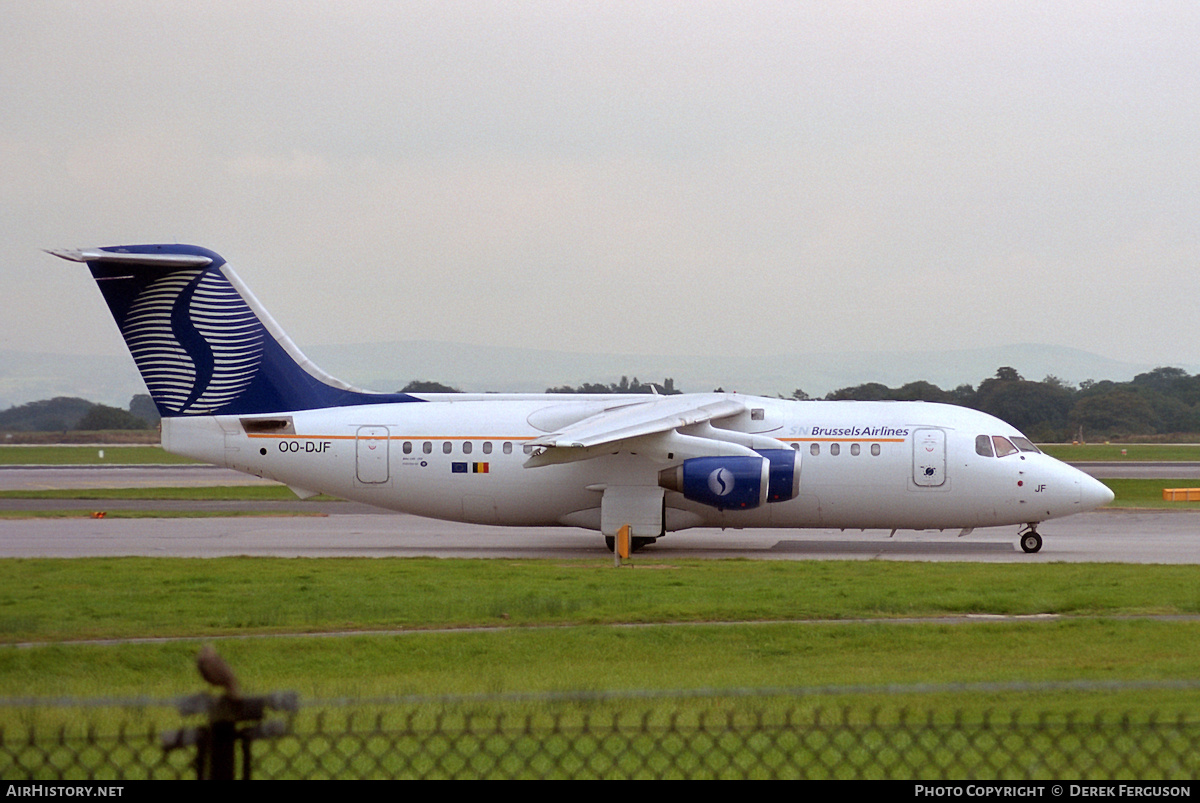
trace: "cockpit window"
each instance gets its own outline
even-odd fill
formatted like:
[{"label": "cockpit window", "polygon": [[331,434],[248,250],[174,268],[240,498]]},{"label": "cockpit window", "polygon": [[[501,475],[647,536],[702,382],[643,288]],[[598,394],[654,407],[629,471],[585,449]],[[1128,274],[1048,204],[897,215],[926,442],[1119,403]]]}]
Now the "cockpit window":
[{"label": "cockpit window", "polygon": [[1001,436],[992,436],[992,440],[995,447],[996,457],[1002,457],[1017,453],[1018,449],[1006,438]]},{"label": "cockpit window", "polygon": [[993,451],[990,437],[986,435],[978,435],[975,440],[975,445],[976,451],[980,456],[993,457]]},{"label": "cockpit window", "polygon": [[1021,452],[1041,452],[1029,439],[1022,437],[1013,437],[1012,441]]}]

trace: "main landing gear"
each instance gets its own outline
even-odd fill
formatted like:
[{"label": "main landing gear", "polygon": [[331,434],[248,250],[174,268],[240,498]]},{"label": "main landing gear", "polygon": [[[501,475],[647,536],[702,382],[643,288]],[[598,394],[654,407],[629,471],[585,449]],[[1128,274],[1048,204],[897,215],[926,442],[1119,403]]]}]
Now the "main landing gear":
[{"label": "main landing gear", "polygon": [[[655,543],[657,539],[656,537],[632,537],[630,540],[630,553],[635,552],[648,545]],[[605,536],[605,542],[607,549],[611,552],[615,552],[615,536]]]},{"label": "main landing gear", "polygon": [[1042,537],[1036,532],[1036,523],[1030,523],[1018,535],[1020,546],[1025,553],[1038,553],[1042,547],[1043,542]]}]

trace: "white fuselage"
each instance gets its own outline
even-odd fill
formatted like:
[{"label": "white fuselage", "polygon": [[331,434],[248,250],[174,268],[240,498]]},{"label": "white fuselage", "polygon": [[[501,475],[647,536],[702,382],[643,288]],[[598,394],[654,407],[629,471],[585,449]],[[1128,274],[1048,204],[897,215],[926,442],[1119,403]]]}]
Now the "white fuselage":
[{"label": "white fuselage", "polygon": [[[527,467],[531,442],[546,433],[610,409],[645,401],[647,396],[429,394],[423,402],[342,407],[268,415],[164,418],[162,443],[167,450],[284,483],[301,493],[319,492],[421,516],[474,523],[527,526],[566,525],[600,529],[601,495],[610,485],[659,487],[659,472],[671,465],[671,460],[622,450],[575,462]],[[1112,495],[1098,481],[1038,451],[1023,451],[1002,457],[979,454],[977,436],[1021,437],[1013,427],[989,415],[961,407],[921,402],[802,402],[731,395],[746,406],[747,414],[719,422],[721,431],[762,435],[797,449],[801,459],[799,490],[795,498],[746,510],[721,510],[665,492],[665,531],[701,526],[732,527],[939,529],[1028,524],[1085,511],[1107,503]]]}]

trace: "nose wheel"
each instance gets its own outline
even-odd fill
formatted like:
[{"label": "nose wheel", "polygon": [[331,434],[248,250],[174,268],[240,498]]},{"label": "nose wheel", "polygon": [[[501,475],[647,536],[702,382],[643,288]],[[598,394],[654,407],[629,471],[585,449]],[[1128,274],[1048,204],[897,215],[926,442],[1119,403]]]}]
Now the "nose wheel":
[{"label": "nose wheel", "polygon": [[1042,547],[1043,542],[1042,537],[1037,533],[1035,524],[1029,524],[1026,529],[1019,533],[1019,542],[1022,549],[1025,553],[1038,553]]}]

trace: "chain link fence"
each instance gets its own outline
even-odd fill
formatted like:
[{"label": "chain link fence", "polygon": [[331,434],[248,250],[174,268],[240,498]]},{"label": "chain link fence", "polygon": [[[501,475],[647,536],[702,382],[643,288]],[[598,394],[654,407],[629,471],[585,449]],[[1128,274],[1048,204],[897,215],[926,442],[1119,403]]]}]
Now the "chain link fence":
[{"label": "chain link fence", "polygon": [[268,698],[257,719],[239,720],[218,734],[220,699],[203,695],[176,701],[68,702],[7,701],[0,704],[0,778],[12,780],[118,780],[229,777],[285,779],[500,778],[561,778],[1043,780],[1188,780],[1200,777],[1200,721],[1190,715],[981,712],[821,706],[811,695],[714,693],[661,695],[562,695],[324,702],[298,705],[293,697]]}]

